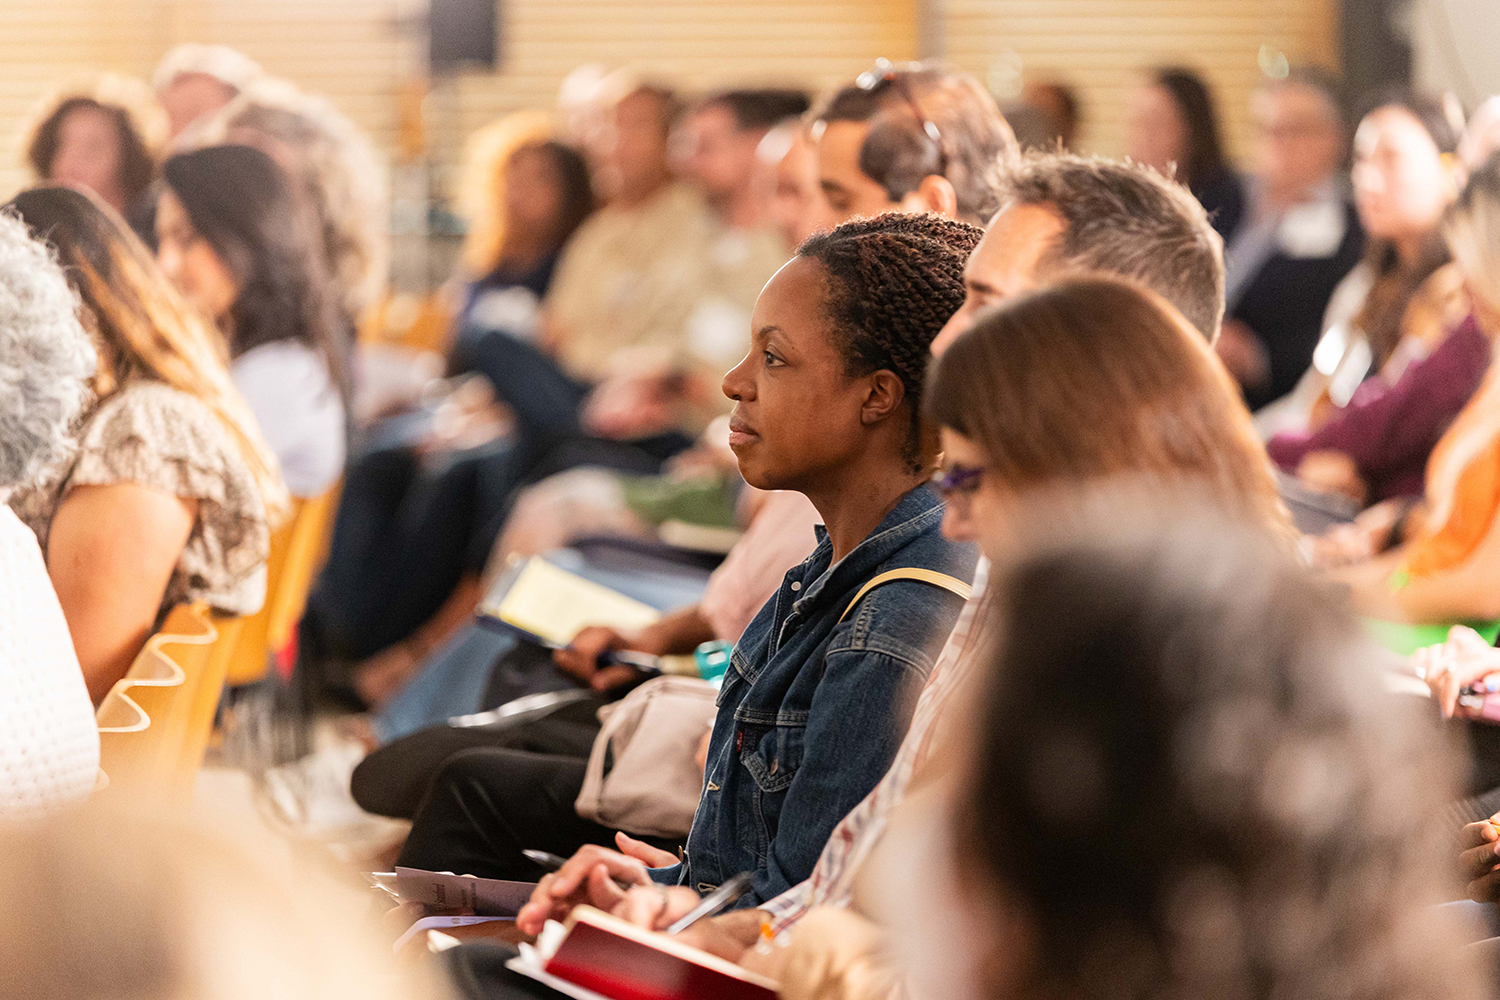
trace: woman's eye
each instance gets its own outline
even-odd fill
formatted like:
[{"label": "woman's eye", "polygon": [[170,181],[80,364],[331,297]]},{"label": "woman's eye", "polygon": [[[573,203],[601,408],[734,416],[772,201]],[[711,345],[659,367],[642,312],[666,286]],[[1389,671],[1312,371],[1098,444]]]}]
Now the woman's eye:
[{"label": "woman's eye", "polygon": [[776,367],[783,363],[781,359],[771,351],[763,351],[766,367]]}]

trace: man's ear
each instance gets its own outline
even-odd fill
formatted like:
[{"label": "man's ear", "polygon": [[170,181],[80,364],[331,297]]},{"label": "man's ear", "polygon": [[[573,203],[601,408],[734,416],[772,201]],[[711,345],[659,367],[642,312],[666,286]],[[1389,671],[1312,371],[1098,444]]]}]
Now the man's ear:
[{"label": "man's ear", "polygon": [[957,201],[956,192],[951,182],[942,175],[932,174],[923,178],[916,189],[907,194],[900,202],[902,211],[911,212],[931,212],[953,219],[957,218]]},{"label": "man's ear", "polygon": [[864,404],[861,409],[861,423],[870,426],[890,417],[901,406],[905,396],[905,387],[899,376],[887,369],[881,369],[868,376],[869,386]]}]

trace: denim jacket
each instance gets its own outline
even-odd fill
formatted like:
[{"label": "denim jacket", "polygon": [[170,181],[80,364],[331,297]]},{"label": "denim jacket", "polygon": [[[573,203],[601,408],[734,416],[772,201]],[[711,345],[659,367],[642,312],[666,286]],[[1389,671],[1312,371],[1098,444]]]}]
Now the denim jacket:
[{"label": "denim jacket", "polygon": [[971,581],[976,559],[972,548],[948,542],[940,533],[944,507],[927,487],[906,494],[879,526],[837,565],[830,566],[832,547],[821,525],[814,553],[787,573],[778,592],[752,620],[732,653],[710,742],[703,790],[682,863],[652,872],[658,882],[685,884],[705,893],[742,870],[755,873],[753,889],[738,904],[745,907],[767,901],[808,877],[835,825],[876,785],[894,759],[925,680],[964,603],[960,596],[927,583],[899,579],[871,590],[845,619],[840,620],[861,586],[878,574],[898,568],[924,568]]}]

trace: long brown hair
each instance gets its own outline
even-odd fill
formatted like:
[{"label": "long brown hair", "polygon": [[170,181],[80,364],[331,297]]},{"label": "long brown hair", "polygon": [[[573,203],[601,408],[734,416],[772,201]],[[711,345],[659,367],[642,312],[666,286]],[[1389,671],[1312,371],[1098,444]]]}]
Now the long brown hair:
[{"label": "long brown hair", "polygon": [[1071,279],[1006,302],[982,316],[935,364],[926,393],[927,419],[973,440],[986,455],[988,471],[1009,488],[1019,489],[1120,475],[1145,474],[1202,486],[1257,521],[1283,533],[1290,530],[1268,460],[1230,378],[1199,332],[1158,295],[1121,279],[1095,276]]},{"label": "long brown hair", "polygon": [[290,500],[274,456],[228,375],[221,336],[180,298],[138,239],[115,213],[87,194],[69,188],[43,187],[20,193],[9,204],[33,235],[55,248],[69,280],[83,302],[85,323],[95,334],[99,357],[94,389],[102,399],[136,377],[159,381],[199,399],[217,416],[239,449],[260,490],[273,527],[290,511]]}]

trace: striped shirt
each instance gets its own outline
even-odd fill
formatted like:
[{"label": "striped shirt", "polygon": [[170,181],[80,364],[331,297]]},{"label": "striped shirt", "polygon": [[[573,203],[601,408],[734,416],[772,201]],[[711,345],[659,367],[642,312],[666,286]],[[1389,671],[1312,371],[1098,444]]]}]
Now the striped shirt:
[{"label": "striped shirt", "polygon": [[936,729],[950,695],[959,688],[969,672],[969,647],[978,635],[977,620],[988,580],[989,562],[980,558],[974,574],[973,595],[963,609],[918,701],[909,729],[888,772],[872,791],[835,827],[810,877],[760,907],[771,914],[770,927],[779,935],[815,906],[848,906],[859,869],[882,836],[891,810],[901,802],[915,771],[928,756]]}]

